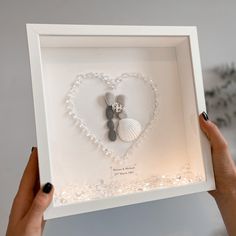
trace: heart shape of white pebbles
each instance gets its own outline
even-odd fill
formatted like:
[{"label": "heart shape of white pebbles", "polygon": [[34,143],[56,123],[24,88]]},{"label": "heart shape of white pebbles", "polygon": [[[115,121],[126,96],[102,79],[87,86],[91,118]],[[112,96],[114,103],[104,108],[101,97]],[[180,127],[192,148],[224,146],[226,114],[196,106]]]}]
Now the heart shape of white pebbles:
[{"label": "heart shape of white pebbles", "polygon": [[[156,118],[158,114],[158,109],[159,105],[158,98],[159,96],[157,87],[153,80],[139,73],[124,73],[114,78],[111,77],[102,73],[86,73],[84,74],[78,74],[73,84],[66,97],[66,108],[68,113],[74,121],[75,126],[79,128],[81,132],[85,135],[92,144],[97,146],[104,154],[104,156],[119,163],[123,163],[131,154],[135,147],[137,147],[146,136],[148,131]],[[107,136],[106,102],[105,101],[104,96],[107,92],[111,92],[117,96],[121,94],[126,97],[126,111],[128,111],[128,116],[138,121],[141,125],[141,132],[137,139],[136,139],[131,142],[124,142],[118,138],[114,143],[110,141]],[[118,122],[115,119],[114,122]]]}]

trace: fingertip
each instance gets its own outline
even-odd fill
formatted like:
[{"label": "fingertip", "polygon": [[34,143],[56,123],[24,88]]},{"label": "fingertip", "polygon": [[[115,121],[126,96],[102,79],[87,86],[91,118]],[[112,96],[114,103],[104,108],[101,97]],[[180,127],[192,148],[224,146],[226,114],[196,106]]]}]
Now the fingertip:
[{"label": "fingertip", "polygon": [[199,116],[200,118],[200,125],[202,129],[207,135],[208,136],[212,135],[211,134],[216,132],[216,128],[217,128],[214,122],[211,121],[208,116],[206,112],[203,111]]},{"label": "fingertip", "polygon": [[36,147],[33,146],[31,149],[31,154],[33,152]]},{"label": "fingertip", "polygon": [[54,187],[53,184],[52,184],[48,182],[41,188],[41,191],[40,191],[44,197],[47,199],[48,203],[47,201],[47,206],[49,205],[52,200],[54,191]]},{"label": "fingertip", "polygon": [[38,193],[41,198],[44,198],[44,203],[46,203],[46,208],[49,205],[52,200],[53,196],[54,188],[52,184],[48,182],[42,186],[39,192],[40,193]]},{"label": "fingertip", "polygon": [[209,122],[209,118],[208,115],[204,110],[201,114],[203,119],[207,122],[208,120]]},{"label": "fingertip", "polygon": [[33,156],[37,156],[37,147],[34,147],[34,145],[31,149],[30,157]]},{"label": "fingertip", "polygon": [[206,112],[203,111],[200,115],[199,113],[199,121],[200,125],[204,132],[205,130],[205,133],[207,129],[210,123],[211,123],[208,116]]},{"label": "fingertip", "polygon": [[37,156],[38,158],[37,152],[37,148],[36,147],[32,147],[31,150],[31,151],[28,162],[31,162],[36,164],[37,166],[38,164],[38,160]]},{"label": "fingertip", "polygon": [[52,184],[48,182],[49,183],[47,183],[42,187],[38,193],[38,202],[40,206],[41,206],[43,211],[48,207],[52,200],[53,192],[54,192],[54,188]]},{"label": "fingertip", "polygon": [[227,149],[228,148],[228,144],[226,140],[218,127],[213,121],[209,120],[209,118],[206,112],[202,112],[200,115],[200,125],[202,129],[205,133],[209,139],[214,150],[221,151],[223,151]]},{"label": "fingertip", "polygon": [[53,186],[51,183],[46,183],[38,192],[34,200],[30,210],[28,213],[28,216],[31,222],[35,223],[40,222],[44,212],[50,204],[52,200],[53,196],[54,187]]},{"label": "fingertip", "polygon": [[42,188],[42,192],[47,193],[45,194],[49,194],[53,189],[53,185],[49,182],[47,182]]},{"label": "fingertip", "polygon": [[200,122],[204,124],[205,122],[205,124],[210,123],[209,117],[207,113],[204,111],[203,112],[199,114],[199,118]]}]

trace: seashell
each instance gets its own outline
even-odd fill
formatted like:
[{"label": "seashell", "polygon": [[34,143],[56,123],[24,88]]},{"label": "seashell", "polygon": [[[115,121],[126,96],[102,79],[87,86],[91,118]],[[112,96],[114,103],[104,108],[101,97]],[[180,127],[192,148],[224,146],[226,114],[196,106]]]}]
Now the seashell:
[{"label": "seashell", "polygon": [[117,102],[123,106],[125,105],[125,95],[118,95],[116,99]]},{"label": "seashell", "polygon": [[137,139],[140,134],[142,130],[141,124],[136,120],[134,119],[128,118],[123,119],[119,120],[119,123],[117,128],[117,132],[121,140],[125,142],[130,142],[136,139]]},{"label": "seashell", "polygon": [[105,95],[105,101],[108,106],[110,106],[115,103],[115,98],[114,94],[110,93],[112,92],[107,92]]}]

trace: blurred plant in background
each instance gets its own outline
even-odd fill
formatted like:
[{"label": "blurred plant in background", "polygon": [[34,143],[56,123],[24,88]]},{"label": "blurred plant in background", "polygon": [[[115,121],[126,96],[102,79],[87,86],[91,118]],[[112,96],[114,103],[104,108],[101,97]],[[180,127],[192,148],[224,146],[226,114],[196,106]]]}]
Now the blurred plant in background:
[{"label": "blurred plant in background", "polygon": [[236,124],[236,68],[234,63],[218,66],[214,71],[220,79],[219,83],[214,87],[208,90],[205,90],[205,94],[207,111],[213,122],[220,127],[229,127]]}]

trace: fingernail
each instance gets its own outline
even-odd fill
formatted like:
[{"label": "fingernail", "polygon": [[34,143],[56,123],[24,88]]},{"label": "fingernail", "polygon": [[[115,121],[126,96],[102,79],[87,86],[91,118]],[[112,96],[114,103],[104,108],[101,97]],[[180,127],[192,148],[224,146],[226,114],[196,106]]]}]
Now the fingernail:
[{"label": "fingernail", "polygon": [[53,187],[51,183],[49,183],[49,182],[45,184],[42,190],[43,192],[48,194],[49,193],[51,192],[52,188]]},{"label": "fingernail", "polygon": [[205,121],[209,120],[208,114],[204,111],[203,113],[202,111],[202,115],[205,120]]},{"label": "fingernail", "polygon": [[31,149],[31,153],[32,153],[35,147],[32,147]]}]

